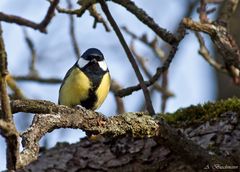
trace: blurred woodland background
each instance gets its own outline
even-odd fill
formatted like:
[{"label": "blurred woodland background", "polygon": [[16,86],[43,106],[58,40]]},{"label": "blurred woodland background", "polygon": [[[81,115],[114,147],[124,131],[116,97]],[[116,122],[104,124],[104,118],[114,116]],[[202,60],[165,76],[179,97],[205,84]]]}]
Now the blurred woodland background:
[{"label": "blurred woodland background", "polygon": [[[132,92],[128,95],[118,90],[139,84],[134,71],[112,27],[98,3],[88,8],[85,13],[80,15],[82,4],[88,4],[83,0],[61,0],[57,3],[53,0],[46,1],[22,0],[0,0],[0,18],[3,34],[3,38],[7,55],[9,76],[7,76],[8,90],[11,99],[27,99],[46,100],[57,103],[60,84],[66,72],[75,62],[82,52],[91,47],[96,47],[102,51],[108,64],[110,73],[113,80],[110,93],[102,106],[98,111],[108,116],[129,112],[146,111],[147,107],[142,90]],[[223,47],[217,47],[213,44],[212,31],[197,29],[186,21],[185,26],[187,34],[178,46],[172,42],[163,34],[164,40],[157,34],[155,29],[145,23],[147,21],[138,18],[126,9],[118,0],[106,2],[113,17],[117,23],[139,67],[145,81],[151,80],[158,68],[165,64],[171,53],[173,44],[176,48],[176,54],[173,53],[174,58],[168,69],[164,71],[154,84],[148,88],[155,112],[173,112],[182,107],[235,96],[240,97],[238,63],[239,59],[235,60],[222,58],[223,52],[218,51]],[[183,18],[187,17],[196,22],[216,24],[226,27],[238,45],[240,45],[240,6],[237,0],[153,0],[149,1],[133,0],[136,6],[143,9],[148,15],[152,17],[157,25],[176,35],[182,32],[178,30]],[[47,148],[53,147],[58,142],[65,141],[69,143],[75,143],[86,134],[79,129],[58,129],[45,135],[40,141],[40,145]],[[46,27],[30,27],[10,19],[8,15],[15,15],[38,23],[43,20],[49,7],[53,3],[58,4],[54,6],[55,14],[50,20]],[[31,125],[34,114],[20,112],[14,115],[17,131],[23,132]],[[6,143],[3,137],[0,137],[0,170],[6,169]],[[128,0],[122,2],[127,4]],[[203,35],[200,31],[205,31]]]}]

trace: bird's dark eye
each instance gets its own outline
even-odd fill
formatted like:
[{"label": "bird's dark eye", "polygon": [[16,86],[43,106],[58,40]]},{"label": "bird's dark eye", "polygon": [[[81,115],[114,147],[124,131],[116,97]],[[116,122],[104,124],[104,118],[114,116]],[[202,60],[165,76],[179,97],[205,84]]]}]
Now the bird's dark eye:
[{"label": "bird's dark eye", "polygon": [[87,59],[90,61],[90,60],[95,59],[98,61],[102,61],[103,59],[103,57],[98,55],[89,55]]}]

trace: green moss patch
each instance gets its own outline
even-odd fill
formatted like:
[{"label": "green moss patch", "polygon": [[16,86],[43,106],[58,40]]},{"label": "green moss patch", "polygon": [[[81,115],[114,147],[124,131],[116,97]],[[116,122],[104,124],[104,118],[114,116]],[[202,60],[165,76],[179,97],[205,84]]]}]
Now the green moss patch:
[{"label": "green moss patch", "polygon": [[182,108],[173,113],[161,114],[157,117],[161,117],[163,118],[170,124],[181,124],[179,123],[187,125],[197,123],[197,124],[205,122],[212,119],[216,118],[223,113],[231,111],[232,112],[237,112],[239,115],[240,109],[240,99],[236,98],[230,98],[226,100],[222,100],[212,103],[214,102],[208,102],[202,105],[190,105],[192,106],[186,108]]}]

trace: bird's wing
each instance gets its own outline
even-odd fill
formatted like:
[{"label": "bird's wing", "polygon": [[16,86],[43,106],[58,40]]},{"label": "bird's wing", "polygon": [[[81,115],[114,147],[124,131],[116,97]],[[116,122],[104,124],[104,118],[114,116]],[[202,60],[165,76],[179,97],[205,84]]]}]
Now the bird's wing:
[{"label": "bird's wing", "polygon": [[[75,64],[67,71],[66,75],[65,75],[59,90],[59,98],[60,96],[60,92],[62,87],[65,83],[66,79],[68,78],[72,71],[76,66],[76,64]],[[58,97],[58,104],[60,104],[60,101]]]}]

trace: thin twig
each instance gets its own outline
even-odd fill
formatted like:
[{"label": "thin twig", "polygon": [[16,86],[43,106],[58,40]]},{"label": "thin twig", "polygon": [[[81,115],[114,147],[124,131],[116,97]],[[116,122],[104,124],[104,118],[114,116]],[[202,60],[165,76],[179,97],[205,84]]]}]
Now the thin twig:
[{"label": "thin twig", "polygon": [[38,27],[42,28],[46,28],[47,26],[50,22],[54,16],[55,15],[54,13],[55,9],[59,2],[59,0],[53,0],[53,1],[48,9],[47,13],[42,21],[39,25],[41,25]]},{"label": "thin twig", "polygon": [[[148,87],[155,83],[161,75],[164,72],[168,69],[177,51],[178,47],[179,44],[184,37],[186,32],[185,33],[185,29],[182,23],[179,26],[177,33],[178,33],[178,41],[172,45],[172,47],[167,58],[164,63],[162,67],[158,67],[156,70],[155,74],[147,81],[144,81],[145,85]],[[121,97],[123,97],[131,94],[135,91],[137,91],[141,89],[141,87],[139,83],[138,85],[132,86],[118,91],[116,94],[117,95]]]},{"label": "thin twig", "polygon": [[196,22],[189,18],[184,18],[183,20],[183,24],[184,24],[186,28],[196,31],[200,31],[208,34],[216,47],[216,48],[223,59],[225,64],[225,67],[229,73],[233,80],[235,84],[240,84],[240,49],[237,44],[235,40],[232,36],[228,31],[226,27],[215,22],[213,23],[202,23]]},{"label": "thin twig", "polygon": [[[94,0],[79,0],[77,3],[82,7],[78,9],[68,9],[62,8],[58,6],[56,8],[59,13],[63,13],[73,15],[77,15],[77,17],[81,17],[86,11],[89,8],[98,1]],[[52,0],[47,0],[50,2],[52,2]]]},{"label": "thin twig", "polygon": [[105,1],[103,0],[101,0],[99,1],[104,12],[108,20],[112,26],[119,40],[123,47],[130,62],[133,68],[140,83],[141,88],[143,91],[145,98],[145,100],[148,112],[151,114],[149,115],[154,115],[155,113],[154,108],[153,110],[152,102],[150,97],[149,92],[144,82],[143,77],[133,56],[122,34],[118,26],[112,16]]},{"label": "thin twig", "polygon": [[227,71],[225,67],[217,62],[217,61],[214,60],[213,57],[211,57],[210,53],[207,48],[205,44],[204,40],[200,33],[196,32],[195,33],[195,34],[198,40],[200,45],[199,54],[201,54],[204,59],[213,67],[217,70],[219,71],[227,74]]},{"label": "thin twig", "polygon": [[17,81],[32,81],[42,83],[54,84],[58,84],[62,82],[62,79],[56,78],[42,78],[38,76],[11,76]]},{"label": "thin twig", "polygon": [[[133,42],[134,41],[131,41],[130,48],[134,56],[135,56],[144,72],[148,78],[149,80],[152,76],[152,75],[147,68],[145,64],[144,58],[139,54],[138,55],[134,47]],[[165,95],[166,97],[170,97],[174,96],[174,94],[168,90],[167,89],[166,87],[164,88],[156,82],[153,85],[154,88],[158,91]],[[120,90],[119,88],[118,90]]]},{"label": "thin twig", "polygon": [[81,8],[80,8],[78,13],[77,16],[80,17],[84,14],[83,13],[93,5],[98,2],[96,1],[98,0],[78,0],[77,4],[78,3],[80,6],[81,4]]},{"label": "thin twig", "polygon": [[7,83],[9,87],[13,92],[13,97],[10,98],[17,99],[24,99],[26,98],[22,92],[22,90],[18,87],[16,82],[13,77],[9,74],[8,74],[6,78]]},{"label": "thin twig", "polygon": [[23,33],[24,33],[25,40],[30,50],[31,54],[31,60],[29,68],[29,75],[36,76],[38,76],[38,73],[35,67],[37,55],[36,52],[33,41],[32,41],[27,32],[26,29],[23,29]]},{"label": "thin twig", "polygon": [[112,0],[112,1],[121,5],[126,8],[129,12],[135,15],[139,20],[145,24],[150,28],[161,38],[165,41],[169,43],[170,44],[176,43],[177,42],[177,38],[171,33],[169,32],[165,29],[160,27],[144,10],[136,6],[135,3],[130,0]]},{"label": "thin twig", "polygon": [[[166,30],[167,29],[162,28],[159,26],[157,24],[144,10],[136,6],[135,3],[130,0],[123,0],[125,1],[119,0],[110,0],[112,1],[123,6],[124,7],[130,12],[134,14],[139,20],[145,24],[150,28],[162,39],[170,44],[177,42],[177,38],[171,33]],[[99,2],[96,0],[78,0],[78,4],[81,5],[81,8],[77,10],[69,10],[58,8],[60,7],[57,8],[59,12],[70,14],[75,14],[79,17],[81,17],[86,10],[91,6],[97,2]]]},{"label": "thin twig", "polygon": [[[75,33],[75,26],[74,17],[73,15],[69,15],[70,23],[70,27],[69,31],[70,33],[71,41],[73,48],[75,54],[77,59],[79,59],[81,55],[80,50],[78,46],[78,45]],[[69,10],[70,9],[72,9],[72,5],[71,0],[67,0]]]},{"label": "thin twig", "polygon": [[87,10],[91,13],[90,14],[94,19],[93,29],[94,28],[96,28],[97,23],[102,23],[106,31],[109,32],[110,30],[110,29],[107,23],[102,16],[98,13],[95,5],[96,1],[92,0],[82,0],[77,2],[79,3],[77,4],[81,5],[81,8],[79,9],[72,10],[72,9],[68,7],[68,9],[60,8],[58,5],[57,8],[58,12],[73,15],[75,14],[76,15],[79,17],[81,17],[86,10],[89,9]]},{"label": "thin twig", "polygon": [[157,44],[158,44],[157,37],[155,37],[152,41],[148,41],[147,37],[144,35],[140,37],[138,36],[127,28],[128,27],[123,26],[125,27],[122,27],[123,30],[133,38],[138,40],[145,44],[146,45],[150,48],[152,49],[156,56],[160,58],[162,60],[164,60],[165,56],[165,55],[164,51],[160,48],[159,48]]},{"label": "thin twig", "polygon": [[[124,104],[122,98],[119,97],[114,94],[115,102],[116,100],[117,110],[117,114],[120,114],[125,113],[125,109]],[[114,93],[118,91],[116,90],[122,89],[122,88],[118,82],[117,84],[117,81],[113,79],[111,81],[111,86],[110,90]]]},{"label": "thin twig", "polygon": [[[59,6],[56,7],[56,8],[59,13],[61,13],[73,15],[79,15],[77,14],[82,13],[82,14],[86,11],[85,7],[83,10],[83,8],[77,9],[68,9],[62,8]],[[48,1],[52,2],[50,0]]]},{"label": "thin twig", "polygon": [[91,6],[90,6],[88,10],[89,10],[91,16],[94,17],[94,21],[93,28],[96,28],[97,24],[98,23],[102,23],[106,31],[106,32],[110,32],[111,31],[107,23],[102,16],[98,13],[96,8],[96,4],[95,4]]},{"label": "thin twig", "polygon": [[[162,99],[161,104],[161,112],[164,113],[166,109],[167,101],[169,97],[167,94],[162,94],[161,98],[162,97],[161,101]],[[162,76],[162,85],[163,89],[165,89],[166,90],[168,86],[168,70],[164,72]]]}]

